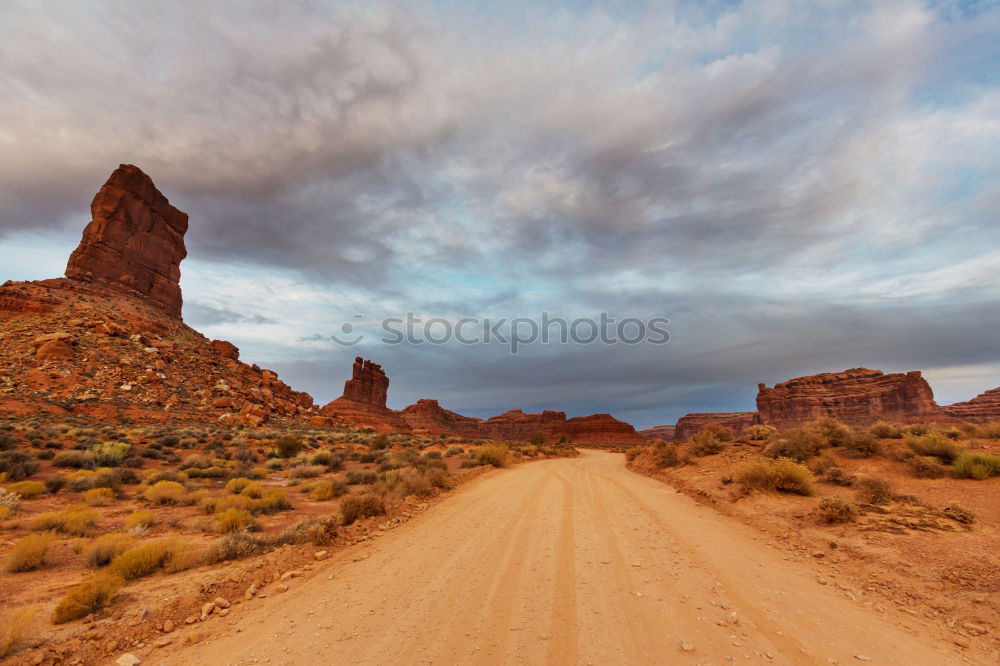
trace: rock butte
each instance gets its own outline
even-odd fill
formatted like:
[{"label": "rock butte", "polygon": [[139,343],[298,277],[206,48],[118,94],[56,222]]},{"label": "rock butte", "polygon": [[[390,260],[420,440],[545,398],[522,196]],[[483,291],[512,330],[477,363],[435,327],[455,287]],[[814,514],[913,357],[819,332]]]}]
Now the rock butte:
[{"label": "rock butte", "polygon": [[110,285],[134,290],[176,317],[181,316],[180,264],[187,254],[183,238],[188,228],[188,215],[173,207],[148,176],[136,166],[123,164],[119,166],[95,196],[91,206],[92,220],[84,230],[81,242],[69,259],[66,271],[67,278],[86,281],[105,281]]},{"label": "rock butte", "polygon": [[787,428],[827,415],[855,425],[879,421],[983,421],[1000,418],[1000,387],[944,409],[935,404],[930,387],[918,372],[887,374],[862,368],[793,379],[770,388],[760,385],[757,412],[685,415],[676,426],[660,426],[641,433],[606,413],[568,419],[561,410],[530,414],[515,409],[483,421],[443,409],[436,400],[422,400],[398,412],[386,407],[389,379],[379,364],[357,358],[341,397],[319,409],[308,394],[290,389],[275,372],[241,362],[238,347],[224,340],[210,340],[181,322],[180,265],[186,255],[184,240],[189,216],[172,206],[147,175],[134,165],[120,165],[98,192],[91,205],[92,218],[67,265],[66,278],[26,282],[6,282],[0,288],[0,412],[23,414],[40,411],[78,414],[98,419],[139,418],[153,420],[184,418],[259,426],[273,419],[304,422],[317,427],[347,423],[391,433],[416,431],[469,438],[530,439],[540,433],[549,441],[563,439],[579,443],[626,445],[642,443],[645,437],[685,439],[709,422],[719,422],[738,431],[757,420]]}]

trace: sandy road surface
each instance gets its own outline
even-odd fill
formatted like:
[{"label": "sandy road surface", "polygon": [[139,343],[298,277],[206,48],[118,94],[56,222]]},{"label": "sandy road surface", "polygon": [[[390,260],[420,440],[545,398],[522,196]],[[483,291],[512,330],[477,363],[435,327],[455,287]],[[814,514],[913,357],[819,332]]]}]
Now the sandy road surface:
[{"label": "sandy road surface", "polygon": [[290,592],[236,607],[230,618],[215,618],[205,628],[212,638],[189,648],[159,650],[143,663],[210,664],[741,664],[844,664],[859,663],[921,665],[962,663],[947,645],[929,643],[818,583],[811,562],[791,562],[750,529],[693,502],[660,483],[627,471],[621,455],[587,451],[579,458],[531,463],[478,480],[410,522],[367,543],[344,549],[305,580],[295,580]]}]

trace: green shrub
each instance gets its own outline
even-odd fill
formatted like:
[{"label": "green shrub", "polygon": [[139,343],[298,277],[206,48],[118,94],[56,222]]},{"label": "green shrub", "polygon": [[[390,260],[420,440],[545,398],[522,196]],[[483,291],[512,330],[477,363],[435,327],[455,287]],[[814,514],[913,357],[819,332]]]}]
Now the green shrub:
[{"label": "green shrub", "polygon": [[121,442],[105,442],[90,448],[90,453],[96,465],[103,467],[118,467],[129,456],[131,449],[131,445]]},{"label": "green shrub", "polygon": [[12,573],[30,571],[40,568],[44,565],[45,557],[49,547],[54,540],[54,536],[50,533],[28,535],[15,542],[8,553],[5,562],[5,570]]},{"label": "green shrub", "polygon": [[779,491],[802,495],[809,495],[813,494],[812,485],[812,475],[807,467],[789,458],[779,458],[775,459],[764,457],[752,459],[737,466],[734,471],[734,479],[748,490],[752,489],[768,491]]},{"label": "green shrub", "polygon": [[341,503],[342,525],[348,525],[352,524],[358,519],[364,517],[370,517],[384,514],[386,510],[383,500],[378,496],[371,494],[364,494],[359,496],[353,496],[345,498]]},{"label": "green shrub", "polygon": [[954,464],[953,473],[956,478],[983,480],[995,475],[1000,475],[1000,455],[994,455],[982,453],[967,452],[960,453]]},{"label": "green shrub", "polygon": [[831,524],[852,522],[856,520],[859,512],[858,506],[852,503],[838,497],[821,498],[817,511],[820,522]]},{"label": "green shrub", "polygon": [[60,602],[54,610],[52,621],[56,624],[62,624],[98,612],[110,604],[124,584],[122,577],[104,572],[99,572],[89,576],[80,584],[71,590]]},{"label": "green shrub", "polygon": [[21,499],[32,499],[46,492],[46,487],[44,483],[37,481],[26,480],[10,484],[7,488],[7,492],[15,493],[19,495]]},{"label": "green shrub", "polygon": [[112,562],[117,556],[123,553],[134,545],[136,539],[129,534],[119,533],[109,533],[97,537],[84,551],[84,560],[87,566],[95,568],[106,566]]},{"label": "green shrub", "polygon": [[489,443],[480,446],[475,449],[475,456],[480,464],[488,464],[497,467],[505,467],[508,462],[510,452],[507,444]]}]

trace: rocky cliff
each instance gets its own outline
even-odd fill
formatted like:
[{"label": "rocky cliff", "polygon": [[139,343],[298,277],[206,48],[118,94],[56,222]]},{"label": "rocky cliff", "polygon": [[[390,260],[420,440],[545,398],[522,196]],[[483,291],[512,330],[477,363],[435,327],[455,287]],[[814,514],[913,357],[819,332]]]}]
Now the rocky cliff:
[{"label": "rocky cliff", "polygon": [[851,425],[865,425],[881,420],[910,423],[917,422],[948,421],[949,417],[934,401],[932,390],[919,371],[890,374],[864,368],[856,368],[839,373],[827,373],[794,379],[777,384],[771,389],[760,383],[757,399],[758,410],[763,422],[782,428],[796,426],[821,417],[829,416]]},{"label": "rocky cliff", "polygon": [[661,439],[665,441],[674,441],[676,430],[676,425],[661,425],[639,431],[639,434],[646,439]]},{"label": "rocky cliff", "polygon": [[184,236],[188,228],[188,216],[171,205],[146,174],[133,165],[120,165],[96,195],[91,205],[92,219],[85,229],[81,242],[69,259],[65,275],[74,280],[103,281],[115,286],[135,291],[173,316],[181,317],[182,299],[180,287],[180,264],[186,255]]},{"label": "rocky cliff", "polygon": [[387,396],[389,379],[379,364],[357,357],[352,368],[352,377],[345,382],[343,395],[320,409],[322,415],[343,421],[358,427],[369,427],[381,433],[408,433],[413,429],[399,413],[387,408]]},{"label": "rocky cliff", "polygon": [[676,425],[674,439],[678,441],[685,441],[696,434],[708,424],[717,424],[731,429],[735,435],[739,435],[749,426],[760,423],[760,415],[756,412],[739,412],[735,413],[696,413],[688,414],[679,419]]},{"label": "rocky cliff", "polygon": [[975,423],[982,423],[995,420],[1000,420],[1000,387],[985,392],[968,401],[953,404],[943,407],[945,413],[952,417]]},{"label": "rocky cliff", "polygon": [[465,416],[445,409],[440,406],[437,400],[427,399],[421,399],[416,403],[405,408],[400,413],[401,417],[416,431],[423,431],[433,436],[443,435],[478,439],[486,437],[482,419]]}]

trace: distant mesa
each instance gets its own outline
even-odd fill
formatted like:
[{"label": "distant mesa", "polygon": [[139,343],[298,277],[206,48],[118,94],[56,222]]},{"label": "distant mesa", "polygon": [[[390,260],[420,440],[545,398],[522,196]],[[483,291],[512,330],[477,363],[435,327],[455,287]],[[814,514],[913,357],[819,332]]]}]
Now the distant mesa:
[{"label": "distant mesa", "polygon": [[748,427],[761,422],[759,412],[738,412],[734,413],[696,413],[688,414],[678,420],[675,430],[675,437],[679,440],[687,440],[709,424],[714,423],[732,429],[735,435],[739,435]]},{"label": "distant mesa", "polygon": [[1000,388],[993,388],[968,401],[957,403],[944,407],[945,413],[952,417],[975,423],[984,423],[988,421],[1000,419]]},{"label": "distant mesa", "polygon": [[123,164],[119,166],[95,196],[91,205],[92,219],[85,229],[80,244],[70,257],[66,271],[67,278],[85,281],[104,281],[111,285],[137,292],[176,317],[181,317],[182,298],[180,286],[180,263],[187,255],[183,238],[188,228],[188,216],[170,204],[145,173],[136,166]]}]

